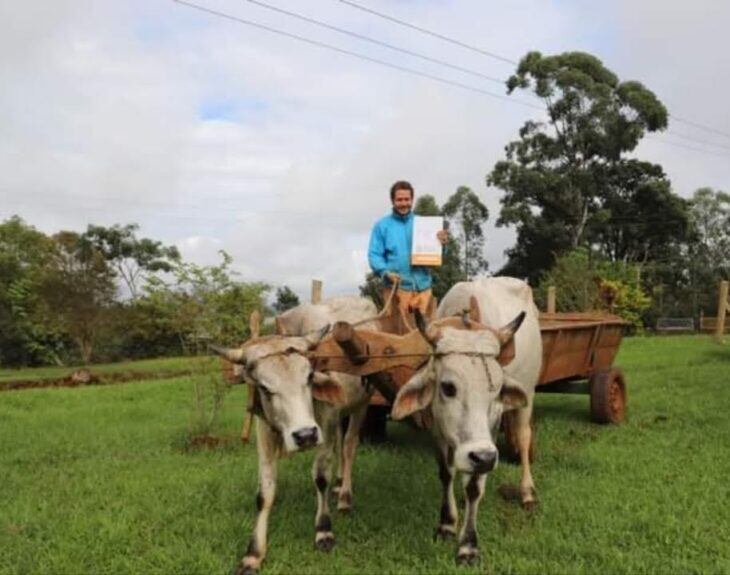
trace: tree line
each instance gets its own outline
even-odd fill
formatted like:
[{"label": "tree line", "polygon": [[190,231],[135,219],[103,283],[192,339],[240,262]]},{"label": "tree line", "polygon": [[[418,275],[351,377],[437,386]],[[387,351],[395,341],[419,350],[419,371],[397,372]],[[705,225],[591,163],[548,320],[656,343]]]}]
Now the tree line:
[{"label": "tree line", "polygon": [[[645,134],[664,130],[670,120],[666,109],[653,92],[637,81],[622,81],[597,58],[587,53],[572,52],[551,56],[529,52],[506,83],[508,93],[527,92],[544,103],[544,115],[526,122],[486,177],[486,184],[502,191],[497,226],[513,226],[517,233],[516,243],[506,251],[507,263],[495,273],[525,278],[533,286],[539,306],[544,307],[545,286],[557,286],[559,311],[607,308],[631,321],[636,327],[653,326],[658,316],[694,317],[714,310],[718,280],[730,278],[730,194],[703,187],[686,200],[675,192],[661,166],[638,158],[635,151]],[[49,237],[15,216],[0,224],[0,364],[28,365],[155,356],[196,352],[212,340],[232,344],[248,336],[248,315],[255,309],[263,310],[270,285],[240,281],[231,269],[232,259],[223,251],[218,266],[201,266],[183,261],[175,247],[137,235],[137,225],[89,226],[85,232],[62,231]],[[451,230],[442,265],[434,270],[434,294],[440,299],[453,284],[489,272],[484,252],[489,211],[472,189],[460,185],[440,207],[432,195],[419,196],[413,211],[418,215],[443,215]],[[286,286],[278,287],[273,311],[280,312],[299,303],[296,295]],[[378,300],[378,279],[369,275],[359,291]]]},{"label": "tree line", "polygon": [[529,92],[545,104],[545,118],[525,122],[517,139],[505,147],[505,159],[498,162],[487,177],[487,183],[504,191],[498,225],[515,225],[517,232],[517,244],[507,251],[508,261],[501,273],[528,278],[533,285],[558,284],[558,294],[582,288],[583,296],[562,302],[564,310],[589,305],[599,291],[608,290],[611,301],[638,325],[652,325],[660,315],[695,317],[703,310],[712,313],[718,282],[730,275],[730,195],[707,187],[697,190],[689,200],[677,195],[660,165],[638,159],[635,151],[645,134],[662,131],[668,126],[668,112],[653,92],[637,81],[622,81],[597,58],[587,53],[572,52],[551,56],[530,52],[520,62],[516,71],[507,81],[508,92]]},{"label": "tree line", "polygon": [[0,364],[13,366],[101,361],[194,353],[212,340],[234,342],[247,337],[249,314],[255,309],[262,309],[269,285],[239,281],[232,270],[230,256],[221,251],[221,262],[213,266],[202,266],[183,261],[176,248],[151,239],[137,237],[137,225],[91,226],[83,233],[64,231],[51,235],[43,234],[16,216],[0,223]]}]

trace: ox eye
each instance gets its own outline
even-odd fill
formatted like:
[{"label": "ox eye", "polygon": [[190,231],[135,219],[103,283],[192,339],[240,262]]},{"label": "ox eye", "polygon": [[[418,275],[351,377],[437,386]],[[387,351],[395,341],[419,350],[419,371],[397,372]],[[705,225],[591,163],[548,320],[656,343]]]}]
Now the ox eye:
[{"label": "ox eye", "polygon": [[261,391],[267,398],[271,398],[273,396],[273,392],[269,389],[263,385],[259,383],[258,387]]},{"label": "ox eye", "polygon": [[451,398],[455,397],[457,392],[456,387],[452,382],[445,381],[441,383],[441,390],[444,396]]}]

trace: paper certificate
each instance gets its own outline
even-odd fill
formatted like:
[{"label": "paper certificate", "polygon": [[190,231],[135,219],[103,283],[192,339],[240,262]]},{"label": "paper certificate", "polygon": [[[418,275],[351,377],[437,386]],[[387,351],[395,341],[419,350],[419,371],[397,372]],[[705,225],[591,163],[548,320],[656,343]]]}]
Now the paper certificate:
[{"label": "paper certificate", "polygon": [[412,244],[411,264],[421,266],[438,266],[442,265],[442,246],[437,237],[437,233],[443,229],[443,218],[431,216],[414,216]]}]

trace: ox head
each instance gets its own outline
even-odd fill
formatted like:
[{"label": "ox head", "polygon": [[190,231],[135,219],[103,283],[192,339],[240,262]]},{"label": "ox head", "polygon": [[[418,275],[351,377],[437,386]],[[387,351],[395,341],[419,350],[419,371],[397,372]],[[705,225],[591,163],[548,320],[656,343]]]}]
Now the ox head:
[{"label": "ox head", "polygon": [[510,341],[526,316],[523,311],[515,319],[499,329],[490,328],[469,319],[466,315],[462,318],[446,318],[425,326],[421,321],[419,327],[433,348],[434,355],[430,362],[410,379],[400,390],[393,405],[392,418],[400,419],[430,405],[433,414],[434,432],[449,448],[454,457],[454,464],[458,470],[467,473],[487,473],[497,465],[498,455],[494,436],[503,411],[525,406],[528,400],[526,394],[507,377],[497,359],[502,347]]},{"label": "ox head", "polygon": [[215,352],[241,367],[244,379],[251,384],[254,395],[254,410],[260,417],[280,434],[287,453],[309,448],[322,443],[322,433],[314,418],[313,399],[338,404],[344,401],[344,393],[337,380],[322,374],[315,374],[306,354],[318,344],[328,328],[306,337],[272,336],[252,339],[240,348],[229,349],[212,346]]}]

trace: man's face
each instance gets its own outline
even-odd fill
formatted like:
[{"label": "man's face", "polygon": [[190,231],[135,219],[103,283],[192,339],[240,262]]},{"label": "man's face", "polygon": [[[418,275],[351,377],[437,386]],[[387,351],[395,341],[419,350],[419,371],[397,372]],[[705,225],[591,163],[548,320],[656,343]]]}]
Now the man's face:
[{"label": "man's face", "polygon": [[412,192],[410,190],[402,189],[396,191],[392,203],[393,203],[393,207],[398,214],[405,216],[411,211],[413,202]]}]

